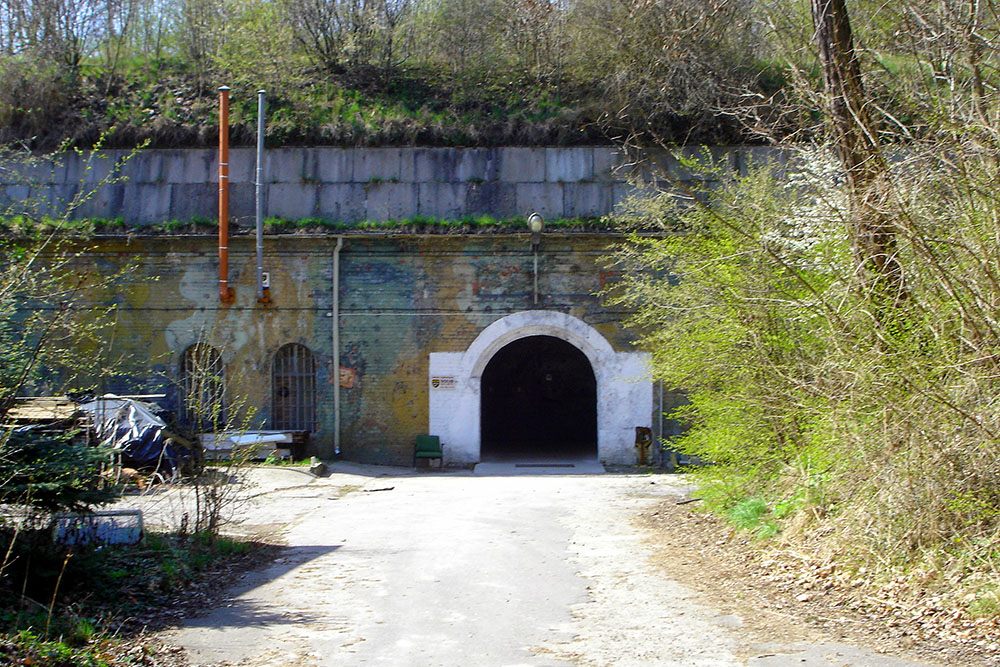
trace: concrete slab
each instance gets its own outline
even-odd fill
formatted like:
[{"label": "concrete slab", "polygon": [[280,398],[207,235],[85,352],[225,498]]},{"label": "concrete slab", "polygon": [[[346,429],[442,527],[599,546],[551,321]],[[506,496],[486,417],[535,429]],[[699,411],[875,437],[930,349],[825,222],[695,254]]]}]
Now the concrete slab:
[{"label": "concrete slab", "polygon": [[467,193],[467,184],[457,183],[436,183],[429,182],[418,184],[419,199],[418,204],[418,215],[446,219],[456,219],[462,217],[465,213],[465,205]]},{"label": "concrete slab", "polygon": [[500,180],[513,183],[522,183],[531,182],[540,183],[546,181],[546,149],[540,148],[512,148],[505,149],[502,153],[499,174]]},{"label": "concrete slab", "polygon": [[411,216],[413,212],[417,210],[418,194],[418,183],[409,183],[382,182],[370,184],[367,189],[366,208],[366,219],[378,221],[403,219]]},{"label": "concrete slab", "polygon": [[288,183],[274,183],[268,187],[267,215],[294,220],[316,216],[317,188],[316,184]]},{"label": "concrete slab", "polygon": [[265,158],[266,182],[271,183],[283,183],[298,184],[302,182],[305,162],[305,155],[303,151],[293,148],[271,150],[267,151]]},{"label": "concrete slab", "polygon": [[612,209],[613,187],[612,183],[569,183],[564,186],[564,212],[566,217],[600,217]]},{"label": "concrete slab", "polygon": [[318,216],[325,219],[348,223],[362,221],[365,217],[365,210],[364,203],[365,199],[364,186],[356,183],[324,183],[319,186],[318,209]]},{"label": "concrete slab", "polygon": [[465,211],[471,215],[488,215],[498,219],[513,217],[518,214],[525,215],[525,213],[518,210],[516,185],[499,182],[485,182],[483,183],[469,183],[466,192]]},{"label": "concrete slab", "polygon": [[550,149],[546,151],[546,181],[568,183],[593,180],[594,173],[593,162],[593,149],[588,147],[566,148]]},{"label": "concrete slab", "polygon": [[533,211],[548,219],[560,218],[564,216],[563,205],[563,185],[559,183],[518,183],[516,187],[516,205],[518,210],[526,214]]},{"label": "concrete slab", "polygon": [[307,172],[322,183],[349,183],[353,181],[355,151],[336,148],[318,148],[312,150],[310,157],[312,163]]}]

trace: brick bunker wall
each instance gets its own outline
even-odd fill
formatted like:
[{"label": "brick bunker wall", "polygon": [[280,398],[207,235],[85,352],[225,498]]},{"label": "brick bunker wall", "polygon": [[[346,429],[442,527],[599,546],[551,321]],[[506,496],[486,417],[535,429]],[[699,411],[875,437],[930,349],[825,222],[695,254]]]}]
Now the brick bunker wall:
[{"label": "brick bunker wall", "polygon": [[392,464],[409,464],[415,435],[428,431],[428,361],[430,352],[463,352],[490,323],[512,313],[535,308],[571,314],[594,327],[618,350],[631,350],[632,336],[621,327],[622,313],[603,304],[597,294],[613,276],[600,263],[613,238],[597,235],[544,235],[539,256],[539,304],[532,304],[532,257],[528,235],[395,237],[347,236],[340,256],[340,360],[333,360],[332,284],[335,237],[278,236],[264,238],[264,266],[271,276],[271,305],[257,305],[254,240],[244,237],[231,239],[230,262],[235,301],[230,306],[219,303],[216,239],[208,237],[147,237],[99,240],[86,261],[105,273],[134,259],[136,267],[112,286],[118,308],[113,338],[117,352],[134,358],[133,370],[102,390],[143,393],[163,391],[176,408],[181,355],[190,345],[204,340],[220,351],[225,369],[227,402],[253,406],[266,429],[271,419],[271,362],[279,346],[296,342],[309,348],[316,360],[317,414],[311,452],[323,456],[333,455],[334,385],[342,379],[342,455],[351,460]]}]

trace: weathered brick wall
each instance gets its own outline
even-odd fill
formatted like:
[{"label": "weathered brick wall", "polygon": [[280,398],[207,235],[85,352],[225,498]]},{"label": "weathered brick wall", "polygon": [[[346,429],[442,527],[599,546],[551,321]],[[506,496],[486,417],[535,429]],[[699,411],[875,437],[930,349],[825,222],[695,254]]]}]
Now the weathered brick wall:
[{"label": "weathered brick wall", "polygon": [[238,238],[231,240],[231,279],[237,299],[230,306],[218,303],[216,239],[207,237],[104,239],[88,254],[88,261],[110,275],[110,268],[134,260],[137,266],[114,286],[118,308],[114,337],[118,351],[131,353],[138,364],[133,372],[106,390],[142,392],[166,391],[174,402],[180,357],[187,346],[204,339],[222,352],[229,401],[254,406],[266,424],[271,415],[271,360],[279,347],[290,342],[302,343],[314,353],[317,364],[318,414],[313,443],[317,454],[329,457],[333,447],[333,395],[337,365],[344,367],[354,386],[342,389],[342,454],[349,459],[386,463],[409,463],[415,434],[426,432],[428,423],[428,357],[431,352],[463,352],[487,325],[510,313],[538,308],[571,314],[594,327],[619,350],[630,349],[631,336],[620,327],[621,314],[604,306],[595,294],[612,276],[602,271],[598,261],[613,239],[607,236],[546,234],[539,258],[539,304],[532,304],[532,256],[527,235],[479,236],[380,237],[347,236],[340,257],[341,351],[338,365],[332,354],[334,237],[266,237],[264,265],[271,277],[271,305],[257,305],[253,239]]}]

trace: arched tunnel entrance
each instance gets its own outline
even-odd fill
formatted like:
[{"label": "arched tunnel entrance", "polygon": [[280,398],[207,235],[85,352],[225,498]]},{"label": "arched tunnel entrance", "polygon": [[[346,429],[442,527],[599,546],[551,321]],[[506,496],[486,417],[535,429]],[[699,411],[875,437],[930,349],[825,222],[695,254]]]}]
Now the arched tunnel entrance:
[{"label": "arched tunnel entrance", "polygon": [[597,395],[595,374],[587,357],[572,344],[552,336],[536,335],[518,339],[501,348],[486,365],[481,377],[481,459],[498,460],[517,458],[576,458],[597,456]]}]

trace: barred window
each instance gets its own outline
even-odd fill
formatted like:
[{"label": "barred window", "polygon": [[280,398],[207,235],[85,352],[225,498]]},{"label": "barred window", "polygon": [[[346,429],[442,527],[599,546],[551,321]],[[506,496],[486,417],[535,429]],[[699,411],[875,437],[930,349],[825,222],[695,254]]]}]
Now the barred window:
[{"label": "barred window", "polygon": [[224,369],[220,353],[213,347],[205,343],[196,343],[185,350],[181,360],[180,376],[181,392],[180,417],[182,422],[197,430],[212,430],[223,427],[225,420],[224,389]]},{"label": "barred window", "polygon": [[282,430],[308,431],[313,430],[315,421],[316,372],[313,354],[307,347],[293,342],[279,348],[274,357],[272,367],[272,428]]}]

